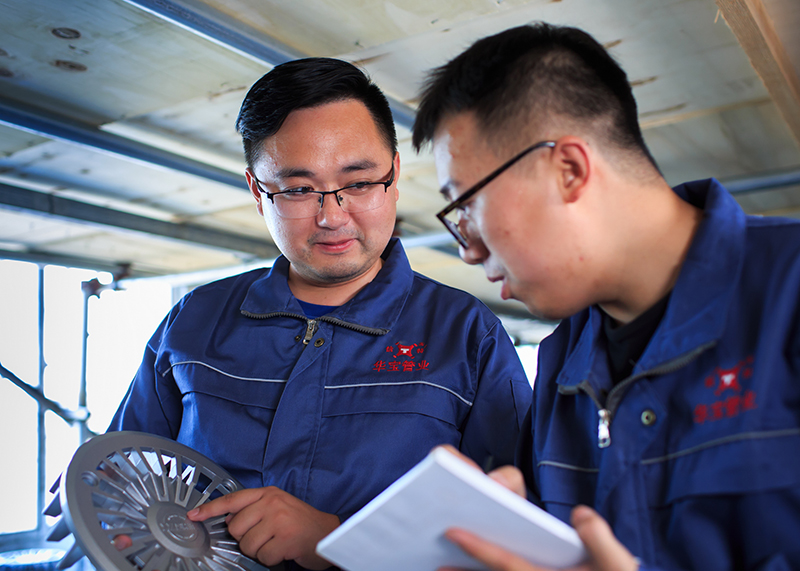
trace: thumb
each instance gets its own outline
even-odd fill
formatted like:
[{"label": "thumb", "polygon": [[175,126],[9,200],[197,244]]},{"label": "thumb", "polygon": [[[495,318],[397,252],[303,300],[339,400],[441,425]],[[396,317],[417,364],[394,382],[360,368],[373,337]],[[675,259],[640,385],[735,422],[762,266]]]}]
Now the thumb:
[{"label": "thumb", "polygon": [[573,510],[571,516],[572,524],[588,551],[598,570],[603,571],[637,571],[640,562],[624,547],[614,535],[608,523],[594,510],[586,506],[576,506]]},{"label": "thumb", "polygon": [[516,468],[512,466],[503,466],[489,473],[488,476],[510,490],[522,497],[526,497],[526,492],[524,478],[521,472]]}]

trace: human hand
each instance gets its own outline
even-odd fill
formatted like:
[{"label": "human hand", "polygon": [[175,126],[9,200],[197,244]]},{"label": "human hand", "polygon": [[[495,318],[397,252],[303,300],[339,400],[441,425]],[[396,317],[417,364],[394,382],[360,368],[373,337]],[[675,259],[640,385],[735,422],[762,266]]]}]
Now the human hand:
[{"label": "human hand", "polygon": [[314,570],[320,570],[332,566],[329,562],[318,556],[315,551],[317,543],[340,524],[338,517],[318,510],[277,487],[265,487],[240,490],[223,496],[190,511],[187,515],[191,521],[203,521],[209,518],[225,514],[229,532],[238,542],[243,553],[267,566],[275,565],[285,560],[294,560],[303,567]]},{"label": "human hand", "polygon": [[[636,571],[639,566],[638,560],[617,540],[608,524],[598,513],[586,506],[576,506],[571,512],[571,522],[588,551],[589,561],[570,570],[573,571]],[[444,535],[468,554],[483,563],[494,571],[548,571],[544,568],[534,565],[510,552],[461,529],[450,529]],[[443,568],[438,571],[457,571],[450,568]]]}]

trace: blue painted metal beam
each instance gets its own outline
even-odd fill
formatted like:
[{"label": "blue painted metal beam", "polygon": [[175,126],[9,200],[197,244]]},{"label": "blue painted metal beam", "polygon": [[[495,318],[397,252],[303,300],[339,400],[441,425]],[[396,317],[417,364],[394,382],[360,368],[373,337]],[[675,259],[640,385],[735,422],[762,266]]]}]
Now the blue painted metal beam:
[{"label": "blue painted metal beam", "polygon": [[301,52],[271,38],[216,9],[203,3],[190,0],[123,0],[129,4],[183,28],[223,47],[234,51],[252,60],[272,66],[307,56]]},{"label": "blue painted metal beam", "polygon": [[793,170],[778,171],[767,173],[761,173],[756,175],[725,180],[721,181],[727,190],[733,194],[771,190],[787,186],[800,185],[800,169],[791,169]]},{"label": "blue painted metal beam", "polygon": [[169,169],[186,173],[231,186],[240,190],[249,192],[243,174],[236,174],[207,164],[106,132],[92,125],[29,106],[21,102],[0,98],[0,123],[49,138],[59,140],[138,161],[150,166],[154,165]]},{"label": "blue painted metal beam", "polygon": [[0,206],[14,210],[30,212],[96,225],[125,229],[230,251],[243,252],[262,259],[276,258],[279,253],[276,247],[266,240],[232,233],[194,224],[174,223],[154,219],[60,197],[51,194],[29,190],[0,183]]},{"label": "blue painted metal beam", "polygon": [[104,271],[113,274],[118,274],[124,267],[128,272],[130,278],[150,278],[164,275],[164,273],[141,268],[136,265],[125,262],[120,263],[98,259],[54,253],[35,249],[15,250],[8,250],[0,249],[0,260],[12,260],[33,263],[41,265],[58,265],[68,267],[89,269],[96,271]]}]

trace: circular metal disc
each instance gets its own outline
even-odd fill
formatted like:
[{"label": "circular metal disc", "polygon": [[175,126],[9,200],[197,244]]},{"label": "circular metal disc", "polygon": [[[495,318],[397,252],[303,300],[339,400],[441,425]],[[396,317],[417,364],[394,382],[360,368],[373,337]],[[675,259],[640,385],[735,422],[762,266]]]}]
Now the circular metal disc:
[{"label": "circular metal disc", "polygon": [[[63,516],[78,545],[97,568],[106,571],[254,571],[266,569],[241,553],[235,539],[229,535],[224,515],[201,522],[193,522],[186,517],[188,511],[212,499],[241,489],[241,485],[222,468],[201,454],[177,442],[149,434],[129,431],[109,433],[92,438],[78,449],[63,476],[59,491]],[[119,551],[112,540],[119,536],[128,536],[131,545]]]}]

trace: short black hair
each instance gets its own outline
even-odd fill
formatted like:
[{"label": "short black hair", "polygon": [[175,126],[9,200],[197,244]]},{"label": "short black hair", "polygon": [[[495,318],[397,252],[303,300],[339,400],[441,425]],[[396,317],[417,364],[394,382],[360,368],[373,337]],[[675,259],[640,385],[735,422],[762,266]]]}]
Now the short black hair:
[{"label": "short black hair", "polygon": [[316,107],[324,104],[351,99],[359,100],[367,107],[387,147],[394,155],[397,150],[397,137],[389,103],[382,92],[359,68],[348,62],[330,58],[304,58],[280,64],[263,76],[251,87],[242,104],[235,126],[242,137],[246,162],[251,169],[258,158],[262,141],[278,132],[290,112],[300,109]]},{"label": "short black hair", "polygon": [[621,149],[642,153],[654,167],[658,168],[645,143],[638,122],[637,107],[626,74],[605,49],[592,36],[576,28],[539,23],[513,28],[480,40],[450,62],[432,71],[425,84],[413,131],[413,144],[417,150],[433,138],[440,122],[450,115],[469,111],[474,113],[480,129],[490,139],[506,140],[520,131],[520,125],[528,125],[533,120],[546,120],[554,115],[573,120],[592,128],[609,143]]}]

